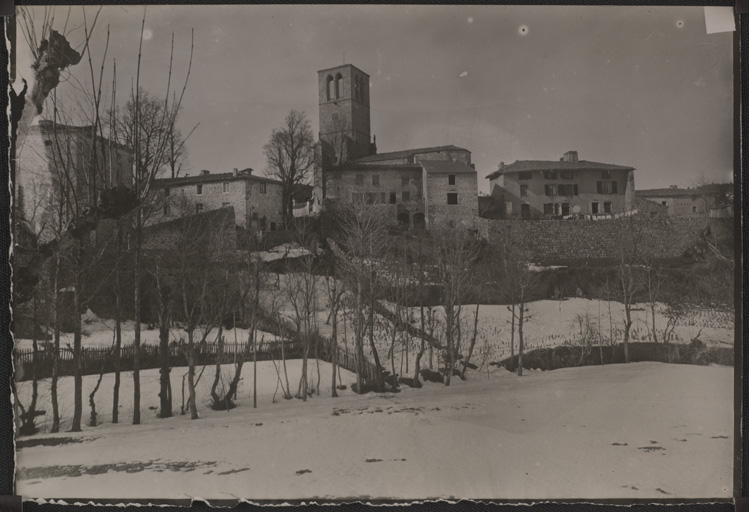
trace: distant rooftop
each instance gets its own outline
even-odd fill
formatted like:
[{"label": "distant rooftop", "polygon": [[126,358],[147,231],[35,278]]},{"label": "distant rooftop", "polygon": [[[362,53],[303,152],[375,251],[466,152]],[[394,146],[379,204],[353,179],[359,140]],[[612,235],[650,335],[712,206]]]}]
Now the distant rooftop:
[{"label": "distant rooftop", "polygon": [[676,186],[672,186],[667,188],[645,189],[636,191],[636,195],[643,197],[680,197],[695,196],[705,192],[710,193],[715,193],[728,192],[732,191],[733,184],[710,184],[699,187],[691,188],[680,188]]},{"label": "distant rooftop", "polygon": [[420,154],[437,152],[442,151],[462,151],[469,152],[468,150],[452,145],[446,145],[444,146],[428,147],[411,149],[370,155],[353,160],[352,163],[358,163],[375,162],[389,160],[408,158]]},{"label": "distant rooftop", "polygon": [[428,174],[437,174],[441,173],[454,174],[476,174],[475,169],[461,162],[434,160],[421,160],[419,163],[426,172]]},{"label": "distant rooftop", "polygon": [[213,174],[206,170],[200,171],[200,174],[193,176],[188,176],[173,178],[167,178],[155,179],[153,183],[155,187],[177,186],[182,185],[198,183],[207,183],[224,181],[245,180],[268,183],[281,184],[280,181],[265,177],[252,175],[253,170],[248,168],[243,170],[234,172]]},{"label": "distant rooftop", "polygon": [[544,160],[520,160],[508,165],[500,164],[499,169],[489,174],[486,178],[493,179],[501,175],[521,172],[538,171],[569,170],[634,170],[633,167],[625,166],[582,160],[578,160],[576,151],[569,151],[559,160],[546,161]]}]

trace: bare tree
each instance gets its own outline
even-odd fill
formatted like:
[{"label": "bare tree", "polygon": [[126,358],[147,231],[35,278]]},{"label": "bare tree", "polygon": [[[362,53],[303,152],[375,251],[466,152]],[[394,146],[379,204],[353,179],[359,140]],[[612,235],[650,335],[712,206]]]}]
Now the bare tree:
[{"label": "bare tree", "polygon": [[[340,229],[338,235],[339,246],[334,240],[328,240],[337,257],[337,268],[345,286],[353,298],[354,332],[357,378],[357,391],[363,392],[363,376],[365,358],[364,351],[364,339],[368,328],[373,329],[373,311],[376,306],[373,288],[378,261],[386,244],[386,228],[383,215],[375,208],[341,202],[339,206]],[[375,361],[377,375],[375,385],[378,389],[382,389],[382,369],[372,335],[370,338],[370,348]],[[365,318],[366,309],[370,309],[370,314]]]},{"label": "bare tree", "polygon": [[469,294],[473,289],[473,278],[475,278],[475,259],[477,255],[477,248],[476,241],[469,236],[459,232],[443,232],[438,235],[437,242],[437,271],[438,279],[442,289],[442,305],[444,309],[445,324],[444,329],[446,348],[444,352],[444,360],[446,367],[446,374],[445,385],[449,386],[454,372],[459,375],[455,368],[456,363],[459,358],[463,339],[461,320],[461,315],[464,303]]},{"label": "bare tree", "polygon": [[310,122],[304,112],[293,110],[285,117],[283,126],[272,131],[270,139],[263,147],[269,174],[282,182],[283,219],[285,227],[289,228],[293,219],[293,191],[296,186],[307,182],[314,163],[314,137]]}]

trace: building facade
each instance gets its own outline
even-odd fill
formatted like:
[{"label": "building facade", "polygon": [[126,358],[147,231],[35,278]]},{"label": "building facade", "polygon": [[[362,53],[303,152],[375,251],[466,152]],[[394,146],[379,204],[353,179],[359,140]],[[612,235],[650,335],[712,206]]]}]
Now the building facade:
[{"label": "building facade", "polygon": [[656,203],[666,208],[670,217],[694,218],[705,217],[733,217],[733,184],[714,184],[691,188],[681,188],[674,186],[667,188],[640,190],[636,191],[637,198]]},{"label": "building facade", "polygon": [[320,126],[320,139],[317,145],[314,173],[313,204],[322,205],[327,201],[343,201],[359,204],[377,206],[390,221],[409,228],[421,229],[472,228],[478,213],[477,178],[470,151],[452,145],[412,149],[385,153],[377,153],[376,139],[370,139],[370,115],[369,76],[351,64],[318,71]]},{"label": "building facade", "polygon": [[567,151],[559,161],[517,161],[508,165],[500,164],[498,170],[488,175],[491,194],[500,201],[505,218],[537,219],[542,218],[593,218],[617,216],[632,213],[634,209],[634,168],[630,167],[580,160],[576,151]]},{"label": "building facade", "polygon": [[283,226],[282,201],[282,182],[254,175],[252,169],[239,170],[235,169],[230,173],[211,174],[209,170],[203,170],[196,176],[161,179],[154,180],[151,193],[157,196],[159,206],[149,220],[151,224],[172,220],[189,213],[197,213],[231,207],[233,208],[236,225],[250,231],[272,231],[281,230]]},{"label": "building facade", "polygon": [[55,232],[59,227],[61,213],[63,224],[87,208],[97,204],[102,191],[118,186],[133,187],[133,153],[131,149],[94,133],[92,126],[70,126],[41,119],[38,124],[31,126],[23,147],[17,149],[15,185],[15,204],[16,220],[25,224],[25,229],[43,243],[56,237]]}]

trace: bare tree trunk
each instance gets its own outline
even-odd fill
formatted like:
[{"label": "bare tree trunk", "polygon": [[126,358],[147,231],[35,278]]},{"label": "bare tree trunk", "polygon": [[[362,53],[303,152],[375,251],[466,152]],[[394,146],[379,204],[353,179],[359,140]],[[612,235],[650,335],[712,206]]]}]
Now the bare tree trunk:
[{"label": "bare tree trunk", "polygon": [[524,316],[525,304],[522,295],[519,305],[518,330],[518,344],[519,342],[518,351],[519,349],[518,358],[518,365],[517,372],[518,376],[523,376],[523,363],[524,341],[523,334]]},{"label": "bare tree trunk", "polygon": [[121,364],[121,349],[122,345],[121,328],[121,274],[121,260],[119,256],[122,252],[122,231],[121,226],[118,221],[117,232],[117,248],[118,258],[116,262],[115,275],[115,347],[113,356],[114,358],[113,364],[114,368],[114,380],[112,410],[112,423],[118,423],[119,415],[120,366]]},{"label": "bare tree trunk", "polygon": [[53,292],[54,310],[54,331],[53,335],[54,339],[53,357],[53,361],[51,383],[51,396],[53,417],[51,428],[51,433],[55,433],[59,432],[60,424],[58,397],[57,388],[58,380],[60,353],[60,329],[61,331],[59,308],[60,310],[59,283],[60,255],[58,250],[55,260],[53,284],[54,288]]},{"label": "bare tree trunk", "polygon": [[217,393],[218,385],[221,379],[221,361],[224,349],[224,340],[221,332],[222,328],[219,328],[218,343],[218,347],[216,356],[214,380],[210,392],[214,409],[220,409],[223,399]]},{"label": "bare tree trunk", "polygon": [[[338,351],[337,342],[337,324],[338,308],[337,299],[333,299],[337,301],[332,308],[332,322],[331,349],[331,358],[332,374],[331,389],[332,397],[338,397],[336,381]],[[335,289],[333,293],[335,296]]]},{"label": "bare tree trunk", "polygon": [[133,278],[134,280],[134,331],[133,354],[133,424],[137,425],[141,423],[140,402],[140,354],[141,332],[141,293],[140,276],[141,272],[140,265],[141,264],[140,235],[142,218],[142,211],[138,206],[136,218],[134,266]]},{"label": "bare tree trunk", "polygon": [[172,416],[171,386],[170,379],[170,374],[171,370],[170,365],[169,328],[170,322],[168,298],[165,290],[159,290],[160,298],[159,331],[160,373],[160,418],[167,418]]},{"label": "bare tree trunk", "polygon": [[480,304],[477,303],[475,313],[474,320],[473,333],[467,356],[466,356],[461,374],[461,379],[465,380],[465,375],[467,371],[473,352],[477,338],[477,332],[479,312],[479,308]]},{"label": "bare tree trunk", "polygon": [[188,390],[189,395],[188,400],[188,405],[192,419],[198,419],[198,415],[196,403],[195,376],[195,360],[193,332],[192,331],[188,333]]},{"label": "bare tree trunk", "polygon": [[76,243],[75,268],[74,273],[75,274],[73,307],[74,311],[74,344],[73,348],[74,366],[74,411],[71,432],[77,432],[81,431],[82,410],[82,341],[81,308],[80,298],[81,292],[82,252],[82,245],[81,240],[77,238]]},{"label": "bare tree trunk", "polygon": [[515,305],[514,301],[511,307],[511,358],[514,358],[514,345],[515,325],[515,318],[516,320],[515,311]]}]

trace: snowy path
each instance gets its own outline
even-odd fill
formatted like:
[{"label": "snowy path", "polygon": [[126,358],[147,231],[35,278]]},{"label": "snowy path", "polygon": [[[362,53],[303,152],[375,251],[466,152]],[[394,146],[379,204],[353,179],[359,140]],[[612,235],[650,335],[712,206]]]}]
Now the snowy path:
[{"label": "snowy path", "polygon": [[229,412],[211,412],[195,422],[183,417],[152,421],[142,426],[106,424],[79,434],[62,433],[55,437],[86,438],[85,442],[23,448],[17,453],[21,473],[16,492],[27,497],[213,498],[291,499],[468,497],[477,499],[550,498],[685,498],[730,497],[732,488],[733,428],[733,368],[639,363],[530,373],[522,378],[500,371],[488,379],[476,376],[449,388],[434,384],[397,394],[313,398],[309,402],[287,401],[253,410],[249,398],[240,398],[240,407]]}]

